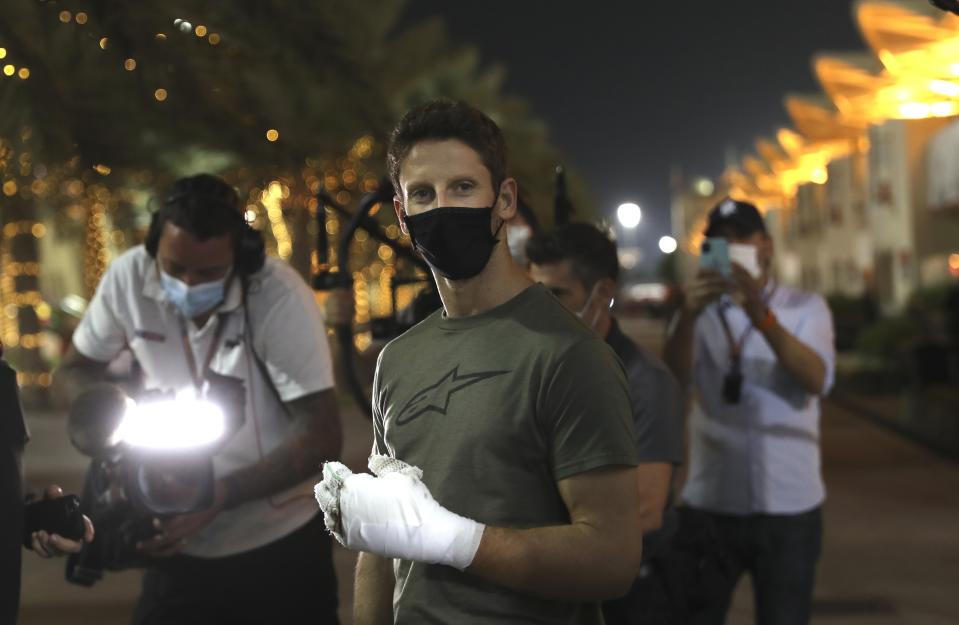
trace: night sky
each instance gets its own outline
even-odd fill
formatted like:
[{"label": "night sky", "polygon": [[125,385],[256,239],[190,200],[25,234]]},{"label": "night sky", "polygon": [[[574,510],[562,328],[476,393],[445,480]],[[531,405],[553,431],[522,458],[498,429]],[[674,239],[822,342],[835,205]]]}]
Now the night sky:
[{"label": "night sky", "polygon": [[622,201],[636,201],[645,210],[639,239],[647,257],[655,255],[658,237],[669,232],[669,178],[671,166],[679,166],[686,175],[717,176],[723,170],[725,153],[731,148],[742,154],[753,149],[754,140],[790,123],[781,100],[787,92],[820,91],[811,69],[811,55],[820,50],[866,50],[852,16],[851,3],[845,0],[780,0],[583,2],[411,0],[404,22],[442,15],[452,39],[479,47],[484,62],[501,64],[508,69],[506,92],[528,99],[534,114],[548,122],[554,142],[588,182],[598,209],[608,214]]}]

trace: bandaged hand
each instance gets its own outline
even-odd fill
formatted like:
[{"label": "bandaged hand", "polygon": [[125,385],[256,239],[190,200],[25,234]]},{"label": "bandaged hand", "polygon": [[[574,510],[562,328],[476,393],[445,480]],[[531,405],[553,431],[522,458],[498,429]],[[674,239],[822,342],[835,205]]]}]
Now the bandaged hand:
[{"label": "bandaged hand", "polygon": [[315,486],[315,496],[323,512],[326,527],[342,545],[350,549],[369,552],[383,557],[449,565],[464,571],[471,563],[480,544],[485,525],[453,513],[437,503],[421,479],[422,470],[386,456],[371,456],[368,465],[373,474],[354,474],[339,462],[326,462],[323,468],[323,480]]}]

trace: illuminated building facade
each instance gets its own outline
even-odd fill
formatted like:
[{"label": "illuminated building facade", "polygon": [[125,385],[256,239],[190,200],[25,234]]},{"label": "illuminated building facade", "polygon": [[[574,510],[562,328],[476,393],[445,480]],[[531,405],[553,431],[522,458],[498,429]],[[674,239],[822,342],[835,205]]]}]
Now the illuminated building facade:
[{"label": "illuminated building facade", "polygon": [[[710,201],[728,195],[752,202],[764,210],[778,250],[776,271],[781,280],[820,292],[856,296],[868,291],[876,296],[885,312],[899,311],[914,290],[959,277],[959,16],[939,11],[923,0],[860,0],[853,4],[853,16],[869,49],[858,53],[820,53],[811,60],[823,94],[787,94],[783,100],[795,128],[778,130],[775,137],[757,140],[755,153],[728,167]],[[697,201],[695,191],[682,187],[674,190],[673,223],[689,254],[697,251],[701,222],[710,202]]]}]

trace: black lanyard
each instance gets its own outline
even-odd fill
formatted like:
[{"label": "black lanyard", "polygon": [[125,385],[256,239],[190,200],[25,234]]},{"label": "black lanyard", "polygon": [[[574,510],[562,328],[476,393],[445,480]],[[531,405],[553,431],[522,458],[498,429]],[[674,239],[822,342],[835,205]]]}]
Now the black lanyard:
[{"label": "black lanyard", "polygon": [[[718,312],[721,324],[725,333],[730,352],[730,359],[733,370],[739,370],[742,351],[746,341],[754,328],[751,321],[738,340],[739,341],[735,341],[725,315],[725,307],[720,304],[718,307]],[[767,295],[763,297],[763,304],[768,307],[769,302],[775,293],[777,287],[775,284]]]},{"label": "black lanyard", "polygon": [[202,368],[198,371],[196,365],[194,354],[190,343],[187,322],[182,316],[177,316],[180,322],[181,332],[181,337],[185,356],[194,386],[197,391],[201,391],[204,379],[217,349],[227,322],[225,314],[219,313],[216,317],[217,326],[210,347],[204,360]]}]

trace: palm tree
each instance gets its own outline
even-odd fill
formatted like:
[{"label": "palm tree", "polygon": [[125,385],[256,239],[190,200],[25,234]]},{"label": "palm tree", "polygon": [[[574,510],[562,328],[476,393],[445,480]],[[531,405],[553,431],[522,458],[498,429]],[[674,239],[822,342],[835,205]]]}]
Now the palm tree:
[{"label": "palm tree", "polygon": [[[92,261],[91,288],[103,267],[101,224],[115,207],[127,205],[109,193],[125,187],[151,186],[137,181],[137,174],[148,171],[154,185],[178,174],[181,162],[199,153],[213,153],[261,173],[261,178],[293,169],[307,154],[344,150],[361,131],[376,122],[376,102],[355,63],[355,44],[348,44],[336,33],[329,3],[313,3],[317,19],[284,22],[282,29],[264,27],[301,5],[289,1],[214,3],[201,7],[182,2],[118,3],[90,0],[82,11],[72,12],[65,3],[12,0],[0,15],[0,40],[5,74],[0,83],[0,174],[3,183],[2,210],[7,291],[5,314],[16,318],[2,337],[18,348],[13,355],[26,387],[46,385],[50,378],[39,352],[40,319],[50,308],[40,299],[38,242],[45,221],[66,221],[64,207],[80,208],[88,238],[88,266]],[[342,19],[357,12],[344,2]]]},{"label": "palm tree", "polygon": [[[467,100],[487,111],[500,123],[512,148],[511,167],[543,218],[551,204],[552,170],[561,157],[549,141],[547,129],[519,98],[503,96],[503,68],[483,66],[475,49],[450,43],[440,22],[426,22],[398,34],[396,26],[405,0],[241,0],[201,3],[183,0],[123,2],[87,0],[81,3],[34,0],[9,0],[0,14],[0,172],[2,179],[0,260],[4,260],[4,337],[20,343],[15,358],[26,382],[42,385],[50,379],[37,347],[41,321],[51,308],[40,300],[38,240],[47,225],[86,240],[84,264],[89,290],[94,287],[108,259],[108,247],[133,243],[140,220],[136,219],[154,189],[183,174],[211,168],[250,192],[249,205],[304,275],[310,272],[312,197],[322,184],[349,204],[383,174],[382,154],[390,127],[406,108],[429,97],[446,96]],[[359,251],[375,261],[377,246],[364,245]],[[107,222],[117,231],[117,241],[108,241]]]}]

